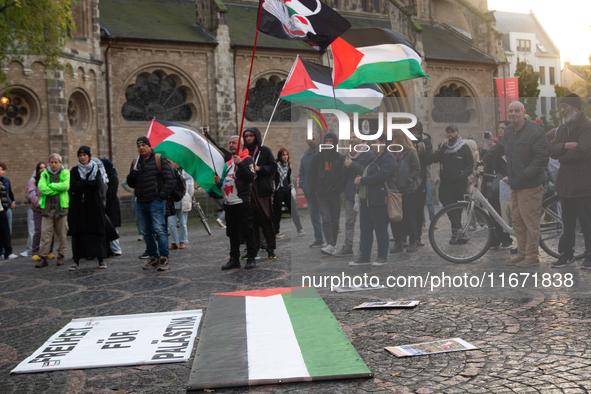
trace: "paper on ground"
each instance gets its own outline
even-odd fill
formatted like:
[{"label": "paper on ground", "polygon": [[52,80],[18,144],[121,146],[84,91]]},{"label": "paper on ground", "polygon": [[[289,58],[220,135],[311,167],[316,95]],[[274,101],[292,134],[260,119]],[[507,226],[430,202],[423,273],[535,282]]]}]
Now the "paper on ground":
[{"label": "paper on ground", "polygon": [[380,308],[408,308],[416,306],[421,302],[419,301],[392,301],[388,302],[367,302],[353,308],[354,309],[359,309]]},{"label": "paper on ground", "polygon": [[398,357],[402,357],[422,355],[442,353],[461,351],[472,350],[478,349],[478,348],[459,338],[454,338],[450,339],[436,341],[416,344],[393,347],[385,347],[386,350]]}]

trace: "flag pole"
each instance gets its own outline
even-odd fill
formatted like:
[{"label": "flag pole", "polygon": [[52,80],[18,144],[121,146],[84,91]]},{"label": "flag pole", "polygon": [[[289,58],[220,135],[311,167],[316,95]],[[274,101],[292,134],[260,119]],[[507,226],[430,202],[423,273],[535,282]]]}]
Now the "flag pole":
[{"label": "flag pole", "polygon": [[[271,123],[275,112],[278,106],[278,104],[281,99],[279,97],[275,105],[270,118],[266,129],[264,135],[262,139],[261,146],[265,145],[264,144],[265,139]],[[258,155],[255,162],[255,166],[257,165],[258,161],[259,156]]]},{"label": "flag pole", "polygon": [[243,110],[241,123],[238,143],[237,150],[237,155],[239,155],[241,142],[243,133],[243,127],[245,116],[246,109],[248,98],[250,83],[253,66],[259,30],[262,11],[262,5],[265,0],[261,0],[259,4],[259,11],[257,21],[257,25],[254,44],[253,46],[253,50],[248,80],[246,88],[246,92],[244,105]]},{"label": "flag pole", "polygon": [[[331,74],[330,72],[331,78],[331,85],[333,93],[333,96],[335,104],[335,109],[338,109],[337,101],[336,96],[333,77],[333,69],[330,64],[330,56],[328,55],[328,51],[326,51],[329,67],[330,70],[331,68]],[[331,49],[331,54],[333,53]]]}]

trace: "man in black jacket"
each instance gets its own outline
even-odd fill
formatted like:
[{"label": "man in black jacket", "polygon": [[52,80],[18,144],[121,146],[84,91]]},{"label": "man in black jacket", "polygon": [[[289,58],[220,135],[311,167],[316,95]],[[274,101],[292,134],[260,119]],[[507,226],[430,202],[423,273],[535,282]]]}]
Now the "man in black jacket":
[{"label": "man in black jacket", "polygon": [[321,216],[324,236],[328,245],[320,251],[324,254],[331,255],[336,254],[336,247],[339,225],[341,202],[341,194],[344,189],[346,183],[343,179],[344,156],[336,151],[336,147],[338,140],[335,134],[331,133],[327,133],[324,139],[324,143],[321,147],[319,152],[314,155],[311,162],[309,176],[309,186],[311,194],[317,198]]},{"label": "man in black jacket", "polygon": [[[455,125],[451,125],[446,128],[447,137],[437,148],[431,157],[430,163],[440,163],[440,175],[439,198],[440,202],[445,206],[449,205],[462,200],[467,188],[468,181],[466,176],[462,176],[462,173],[472,166],[474,162],[471,151],[459,134],[459,130]],[[459,229],[461,218],[455,211],[448,214],[452,227],[452,231]],[[452,245],[466,243],[465,239],[457,236],[454,231],[449,242]]]},{"label": "man in black jacket", "polygon": [[142,269],[152,269],[156,268],[160,271],[167,271],[169,266],[168,234],[166,226],[165,208],[166,200],[175,184],[176,180],[172,167],[167,159],[153,153],[149,139],[145,137],[141,137],[136,140],[139,154],[139,160],[133,162],[127,180],[129,187],[134,188],[137,201],[136,213],[139,217],[140,229],[146,243],[147,251],[151,259],[144,265]]},{"label": "man in black jacket", "polygon": [[253,214],[253,226],[257,252],[260,248],[261,244],[260,237],[260,228],[262,231],[267,243],[267,251],[269,259],[275,259],[276,240],[273,222],[273,217],[272,202],[271,198],[274,190],[273,182],[277,168],[277,164],[271,150],[267,147],[262,145],[262,141],[260,131],[255,127],[244,130],[244,146],[248,151],[254,162],[254,168],[256,172],[256,177],[252,184],[251,193],[251,203]]},{"label": "man in black jacket", "polygon": [[424,208],[427,195],[427,184],[428,180],[427,175],[427,169],[430,164],[431,157],[433,153],[433,149],[430,136],[423,132],[423,126],[421,122],[417,122],[417,124],[410,130],[417,139],[417,140],[413,142],[419,158],[421,169],[421,182],[416,192],[417,201],[416,205],[417,209],[417,246],[425,246],[421,241],[422,229],[424,214]]},{"label": "man in black jacket", "polygon": [[494,159],[505,156],[507,164],[507,176],[503,180],[511,185],[511,215],[514,229],[517,240],[518,254],[515,258],[508,260],[506,264],[521,267],[539,265],[539,254],[540,222],[542,209],[543,191],[543,184],[545,180],[545,172],[548,165],[548,143],[543,129],[535,122],[525,119],[525,108],[521,102],[517,101],[510,104],[508,108],[508,115],[511,125],[507,126],[504,135],[492,149],[482,159],[486,165],[492,164]]},{"label": "man in black jacket", "polygon": [[579,220],[585,241],[585,259],[580,269],[591,269],[591,178],[588,173],[591,166],[591,121],[581,109],[582,105],[581,99],[577,94],[571,93],[560,100],[560,108],[564,121],[563,125],[559,127],[550,146],[550,156],[560,162],[556,184],[561,203],[564,230],[560,240],[559,247],[560,258],[552,264],[553,268],[569,267],[577,265],[574,254],[576,223]]},{"label": "man in black jacket", "polygon": [[222,266],[222,270],[240,268],[240,236],[244,237],[247,247],[247,261],[244,269],[251,269],[255,267],[255,257],[257,253],[253,228],[252,210],[250,202],[251,185],[255,177],[254,163],[247,150],[242,150],[238,153],[237,151],[239,136],[231,136],[229,142],[229,151],[233,158],[225,163],[221,179],[217,174],[213,180],[222,190],[224,209],[226,213],[226,234],[230,240],[230,260]]}]

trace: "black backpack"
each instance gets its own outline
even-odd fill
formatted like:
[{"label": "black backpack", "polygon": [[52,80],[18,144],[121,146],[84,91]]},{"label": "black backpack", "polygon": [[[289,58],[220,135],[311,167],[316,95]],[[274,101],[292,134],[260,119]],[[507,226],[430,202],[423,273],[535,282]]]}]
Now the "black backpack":
[{"label": "black backpack", "polygon": [[177,202],[181,201],[184,196],[186,192],[186,183],[183,177],[179,171],[174,169],[176,181],[174,186],[170,193],[169,197],[170,197],[171,201],[176,202]]}]

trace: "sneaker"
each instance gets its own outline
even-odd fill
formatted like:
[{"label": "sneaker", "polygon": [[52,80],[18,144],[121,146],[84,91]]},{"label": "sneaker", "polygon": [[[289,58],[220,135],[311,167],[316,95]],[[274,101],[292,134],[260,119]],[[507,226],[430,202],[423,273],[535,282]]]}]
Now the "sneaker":
[{"label": "sneaker", "polygon": [[256,267],[256,260],[254,259],[248,259],[246,265],[245,263],[244,269],[252,269]]},{"label": "sneaker", "polygon": [[525,255],[517,255],[517,256],[511,259],[506,261],[505,264],[511,266],[516,265],[519,263],[520,263],[525,260]]},{"label": "sneaker", "polygon": [[20,253],[21,256],[24,257],[29,257],[30,255],[29,253],[25,251],[25,252]]},{"label": "sneaker", "polygon": [[336,248],[332,245],[329,244],[329,245],[324,248],[321,249],[321,253],[325,255],[334,255],[336,252]]},{"label": "sneaker", "polygon": [[55,258],[55,254],[54,256],[51,252],[50,254],[48,254],[47,258],[50,259],[51,259]]},{"label": "sneaker", "polygon": [[79,265],[75,263],[74,263],[70,266],[69,271],[74,271],[79,270]]},{"label": "sneaker", "polygon": [[325,247],[325,243],[322,241],[316,241],[308,246],[311,248]]},{"label": "sneaker", "polygon": [[390,250],[389,252],[392,253],[399,253],[404,251],[403,245],[400,243],[396,243]]},{"label": "sneaker", "polygon": [[[247,254],[244,255],[239,259],[244,260],[248,260]],[[256,261],[257,260],[261,258],[258,252],[255,257]]]},{"label": "sneaker", "polygon": [[12,260],[18,258],[18,255],[14,254],[10,254],[7,258],[8,260]]},{"label": "sneaker", "polygon": [[305,236],[306,234],[304,230],[300,230],[298,231],[297,232],[297,236],[300,237]]},{"label": "sneaker", "polygon": [[492,244],[492,242],[489,246],[489,250],[495,250],[499,248],[501,244],[499,243]]},{"label": "sneaker", "polygon": [[266,243],[262,243],[260,249],[262,251],[266,251],[267,249],[267,245]]},{"label": "sneaker", "polygon": [[409,245],[407,241],[404,241],[403,240],[402,245],[404,248],[408,247],[408,245]]},{"label": "sneaker", "polygon": [[40,259],[36,265],[35,264],[35,268],[40,268],[48,266],[48,263],[46,259],[44,258],[40,258]]},{"label": "sneaker", "polygon": [[573,256],[569,256],[565,254],[567,253],[563,253],[559,258],[558,260],[553,263],[552,262],[551,268],[576,267],[577,265],[576,260]]},{"label": "sneaker", "polygon": [[101,269],[105,269],[107,268],[107,264],[103,261],[99,261],[98,264],[98,268]]},{"label": "sneaker", "polygon": [[178,245],[175,243],[171,243],[169,246],[169,250],[178,249]]},{"label": "sneaker", "polygon": [[123,254],[121,252],[118,252],[114,253],[114,256],[120,256]]},{"label": "sneaker", "polygon": [[143,241],[144,239],[143,235],[139,235],[138,237],[138,241]]},{"label": "sneaker", "polygon": [[512,241],[505,241],[501,243],[500,249],[507,250],[512,248]]},{"label": "sneaker", "polygon": [[154,269],[158,268],[159,262],[159,260],[157,256],[149,256],[150,259],[143,267],[144,270]]},{"label": "sneaker", "polygon": [[351,247],[343,246],[341,250],[333,255],[336,257],[342,257],[349,256],[353,256],[353,251]]},{"label": "sneaker", "polygon": [[417,244],[418,247],[424,247],[425,245],[425,243],[424,243],[419,239],[416,244]]},{"label": "sneaker", "polygon": [[438,225],[436,224],[434,227],[435,230],[439,229]]},{"label": "sneaker", "polygon": [[37,261],[41,259],[42,258],[38,255],[33,255],[32,258],[33,261]]},{"label": "sneaker", "polygon": [[406,253],[414,253],[418,251],[418,247],[416,243],[412,242],[414,243],[410,243],[406,250]]},{"label": "sneaker", "polygon": [[377,260],[370,265],[375,266],[382,266],[388,264],[388,260],[382,257],[377,257]]},{"label": "sneaker", "polygon": [[356,260],[348,263],[349,266],[355,266],[370,265],[372,264],[371,261],[362,259],[361,257],[358,257]]},{"label": "sneaker", "polygon": [[58,257],[57,260],[56,264],[57,266],[61,266],[64,265],[64,258],[62,257]]},{"label": "sneaker", "polygon": [[179,245],[179,249],[185,249],[186,247],[185,243],[184,242],[180,242]]},{"label": "sneaker", "polygon": [[224,224],[222,219],[218,218],[217,217],[216,222],[217,222],[219,227],[223,229],[226,228],[226,225]]},{"label": "sneaker", "polygon": [[163,256],[161,257],[160,258],[160,262],[157,269],[159,271],[167,271],[169,268],[169,260],[168,256]]},{"label": "sneaker", "polygon": [[527,258],[526,258],[522,261],[516,264],[517,267],[523,267],[536,266],[540,264],[540,262],[538,258],[536,257],[529,257]]},{"label": "sneaker", "polygon": [[518,248],[516,247],[511,249],[510,248],[510,253],[513,254],[518,254]]},{"label": "sneaker", "polygon": [[277,259],[277,255],[275,254],[274,250],[271,250],[271,249],[267,251],[268,255],[268,259]]},{"label": "sneaker", "polygon": [[231,258],[226,264],[221,267],[222,270],[228,270],[238,268],[240,268],[240,262],[236,260]]},{"label": "sneaker", "polygon": [[581,265],[580,268],[586,270],[591,270],[591,255],[586,255],[585,259]]},{"label": "sneaker", "polygon": [[276,240],[280,240],[285,238],[285,234],[284,234],[280,232],[275,235]]},{"label": "sneaker", "polygon": [[449,242],[449,245],[457,245],[458,243],[458,239],[455,235],[453,236],[452,236]]},{"label": "sneaker", "polygon": [[150,259],[151,257],[148,253],[147,251],[145,252],[141,255],[140,254],[139,259]]}]

